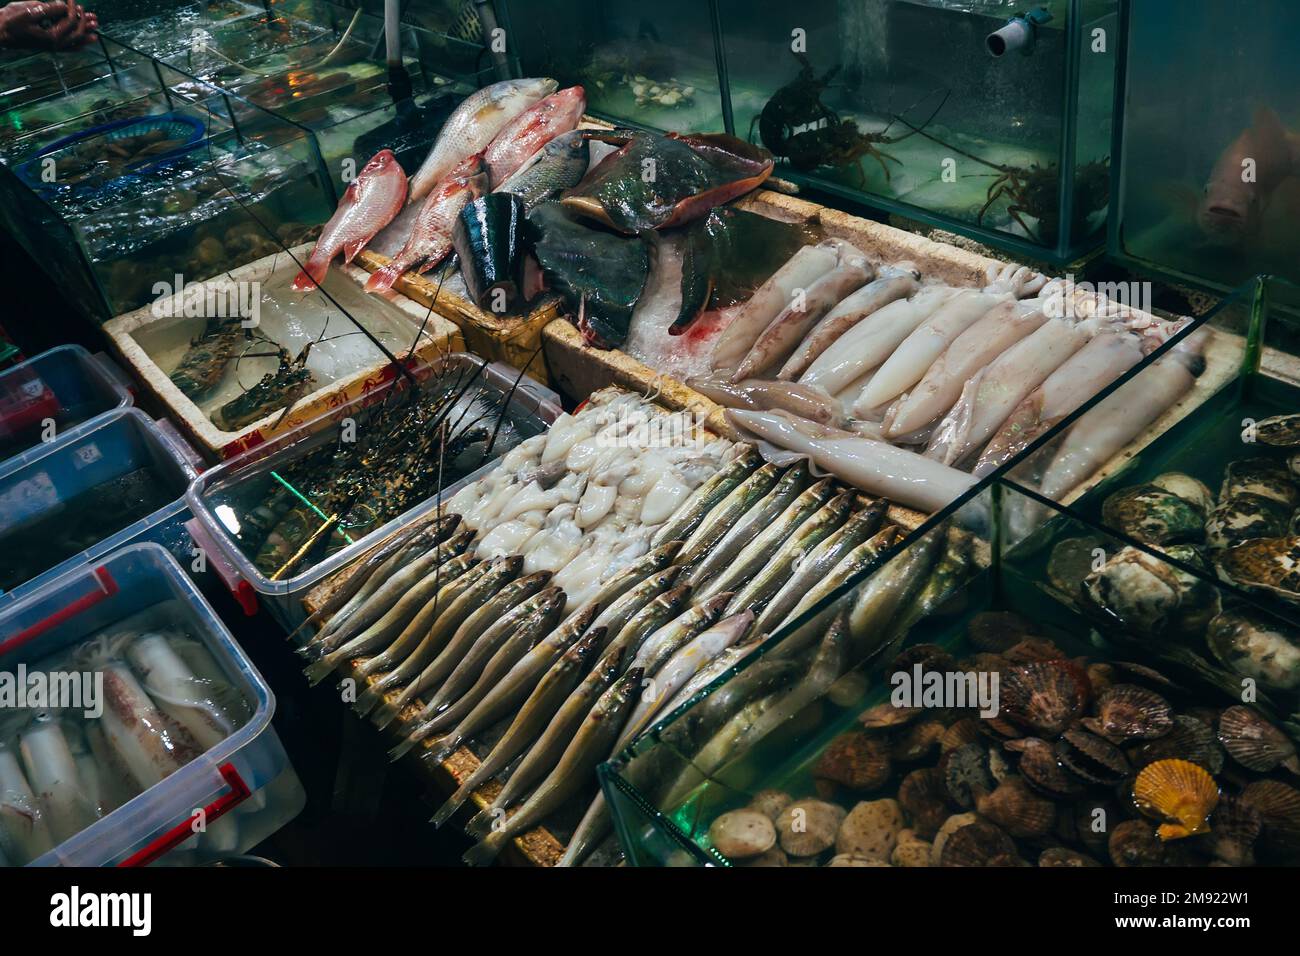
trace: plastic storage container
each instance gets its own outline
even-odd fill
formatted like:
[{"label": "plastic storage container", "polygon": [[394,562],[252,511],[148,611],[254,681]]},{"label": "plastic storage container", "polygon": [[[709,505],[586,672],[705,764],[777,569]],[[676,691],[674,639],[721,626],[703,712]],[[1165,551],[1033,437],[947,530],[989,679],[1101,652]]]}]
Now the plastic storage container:
[{"label": "plastic storage container", "polygon": [[[158,783],[33,861],[33,865],[99,866],[104,865],[195,864],[248,850],[295,817],[305,803],[305,793],[270,722],[275,708],[274,695],[218,617],[164,549],[150,542],[123,547],[90,566],[65,573],[0,611],[0,667],[9,672],[21,664],[30,665],[82,641],[129,616],[165,602],[174,602],[174,617],[190,637],[200,642],[247,704],[248,719],[229,736]],[[204,810],[206,831],[195,835],[195,813]]]},{"label": "plastic storage container", "polygon": [[[241,521],[247,523],[255,507],[272,503],[271,494],[285,486],[289,495],[307,501],[278,474],[333,442],[354,440],[366,428],[367,416],[378,403],[408,386],[404,377],[383,385],[307,423],[200,475],[185,495],[195,517],[189,528],[202,548],[219,553],[233,573],[226,584],[250,613],[257,594],[286,629],[295,628],[305,617],[301,599],[315,585],[362,553],[369,545],[413,519],[445,504],[456,491],[491,467],[495,459],[521,440],[543,432],[562,412],[557,395],[507,366],[461,352],[447,356],[436,366],[445,376],[430,382],[428,366],[415,372],[426,390],[442,387],[450,380],[461,382],[454,389],[481,382],[488,404],[478,406],[491,417],[485,420],[489,429],[496,416],[488,409],[506,401],[508,427],[503,426],[488,461],[482,459],[481,446],[472,446],[472,464],[460,475],[445,475],[441,497],[430,498],[387,521],[373,526],[356,522],[339,529],[350,542],[322,560],[295,570],[291,577],[258,566],[256,556],[263,540],[240,541]],[[329,517],[311,502],[306,503],[319,527],[312,533],[321,533]]]},{"label": "plastic storage container", "polygon": [[1294,251],[1300,244],[1300,227],[1295,213],[1300,184],[1295,175],[1294,141],[1300,128],[1300,105],[1292,92],[1300,78],[1295,39],[1300,26],[1300,6],[1281,0],[1250,4],[1249,14],[1203,0],[1136,0],[1123,6],[1122,97],[1116,123],[1116,187],[1108,243],[1110,255],[1138,269],[1225,291],[1257,274],[1271,273],[1300,282],[1300,265]]},{"label": "plastic storage container", "polygon": [[[778,680],[781,645],[798,637],[800,626],[778,635],[738,673],[708,689],[600,770],[630,864],[644,865],[825,863],[837,853],[900,866],[1132,863],[1154,866],[1300,862],[1300,842],[1280,817],[1243,836],[1227,820],[1247,803],[1269,818],[1267,795],[1295,785],[1285,773],[1244,767],[1221,743],[1259,719],[1293,736],[1294,692],[1263,684],[1277,677],[1264,660],[1250,660],[1229,642],[1213,652],[1207,633],[1232,633],[1243,617],[1284,645],[1287,624],[1209,576],[1200,576],[1157,552],[1129,544],[1000,480],[953,516],[946,547],[953,547],[955,529],[969,535],[972,559],[942,587],[927,587],[878,633],[874,655],[846,673]],[[1157,837],[1162,815],[1123,798],[1141,769],[1170,758],[1188,760],[1219,785],[1218,801],[1209,800],[1209,838]],[[803,804],[807,826],[796,829],[791,811],[771,810],[781,838],[761,857],[713,825],[725,812],[748,808],[762,790],[835,805],[838,811]],[[1186,602],[1152,619],[1114,613],[1121,599],[1140,598],[1142,581],[1113,574],[1113,561],[1139,562],[1153,580],[1180,580]],[[1109,686],[1134,686],[1157,723],[1129,735],[1111,710],[1119,745],[1107,745],[1094,731],[1098,699]],[[817,640],[841,614],[849,629],[871,609],[870,590],[928,540],[920,536],[869,579],[810,615]],[[978,807],[981,829],[945,845]],[[898,849],[904,827],[925,845]],[[1017,533],[1027,511],[1035,516],[1030,533]],[[1242,698],[1250,677],[1260,696]],[[1108,563],[1094,569],[1098,548]]]},{"label": "plastic storage container", "polygon": [[3,567],[1,605],[30,592],[70,568],[94,560],[122,546],[139,541],[155,541],[182,558],[189,558],[190,540],[183,526],[188,514],[184,491],[197,472],[188,452],[137,408],[122,408],[107,414],[89,429],[49,448],[38,448],[10,460],[0,470],[0,563]]},{"label": "plastic storage container", "polygon": [[95,425],[105,413],[133,404],[132,396],[104,367],[81,346],[66,345],[54,348],[0,372],[0,471],[6,466],[9,459],[38,445],[64,441]]}]

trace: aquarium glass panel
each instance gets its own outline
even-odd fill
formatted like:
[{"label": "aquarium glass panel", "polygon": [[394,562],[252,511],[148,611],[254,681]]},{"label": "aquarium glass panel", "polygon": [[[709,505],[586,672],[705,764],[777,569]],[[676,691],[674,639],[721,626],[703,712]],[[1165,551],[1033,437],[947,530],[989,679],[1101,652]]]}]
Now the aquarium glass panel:
[{"label": "aquarium glass panel", "polygon": [[[1024,6],[975,0],[811,0],[798,6],[763,0],[756,4],[720,0],[722,30],[737,134],[763,144],[785,161],[779,171],[836,196],[942,224],[1018,250],[1034,249],[1048,258],[1067,259],[1097,240],[1104,217],[1114,38],[1108,35],[1100,53],[1083,27],[1111,30],[1115,3],[1053,2],[1035,8],[1032,44],[993,57],[989,40]],[[1092,190],[1076,214],[1061,174],[1063,154]],[[1074,152],[1066,152],[1078,112],[1079,133]],[[1071,229],[1058,229],[1063,214]]]},{"label": "aquarium glass panel", "polygon": [[1294,252],[1300,244],[1300,179],[1296,175],[1296,145],[1300,140],[1300,98],[1295,38],[1300,26],[1300,6],[1281,0],[1252,4],[1247,17],[1212,3],[1169,0],[1136,0],[1128,6],[1122,126],[1122,160],[1116,196],[1116,214],[1109,239],[1110,252],[1145,268],[1224,290],[1263,272],[1300,280],[1300,262]]},{"label": "aquarium glass panel", "polygon": [[[601,3],[557,4],[544,0],[509,0],[509,39],[524,76],[553,76],[563,86],[582,84],[588,97],[589,113],[618,124],[630,124],[664,131],[721,132],[724,126],[709,4],[691,0],[669,0],[649,6],[636,0],[611,0]],[[756,16],[752,8],[746,18]]]}]

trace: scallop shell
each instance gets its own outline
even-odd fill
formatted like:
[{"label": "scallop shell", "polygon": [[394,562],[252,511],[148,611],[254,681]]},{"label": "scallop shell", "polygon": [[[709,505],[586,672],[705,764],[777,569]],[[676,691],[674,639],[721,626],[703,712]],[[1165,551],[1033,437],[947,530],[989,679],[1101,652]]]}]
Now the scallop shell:
[{"label": "scallop shell", "polygon": [[1131,867],[1162,866],[1166,861],[1166,850],[1162,842],[1156,835],[1155,828],[1140,820],[1128,820],[1119,824],[1111,831],[1107,846],[1112,863],[1118,867]]},{"label": "scallop shell", "polygon": [[977,820],[958,829],[949,836],[942,849],[940,856],[940,866],[979,867],[994,865],[1015,865],[1016,848],[1009,836],[993,823]]},{"label": "scallop shell", "polygon": [[1205,838],[1207,847],[1216,858],[1232,866],[1249,866],[1254,864],[1254,846],[1262,831],[1263,823],[1261,815],[1256,808],[1239,797],[1226,796],[1221,799],[1211,821],[1211,832]]},{"label": "scallop shell", "polygon": [[1130,682],[1157,689],[1163,694],[1174,693],[1185,693],[1184,689],[1159,671],[1146,665],[1127,661],[1112,661],[1110,665]]},{"label": "scallop shell", "polygon": [[1219,555],[1215,562],[1220,576],[1226,581],[1248,590],[1263,592],[1292,603],[1300,603],[1300,534],[1274,537],[1258,538],[1230,548]]},{"label": "scallop shell", "polygon": [[1300,504],[1300,488],[1295,485],[1288,469],[1282,462],[1266,457],[1257,457],[1230,462],[1225,471],[1225,476],[1220,492],[1220,499],[1224,501],[1242,494],[1254,495],[1272,500],[1290,510]]},{"label": "scallop shell", "polygon": [[775,827],[769,817],[757,811],[744,809],[724,813],[714,820],[708,831],[710,840],[717,851],[729,859],[746,859],[759,856],[773,848],[777,839]]},{"label": "scallop shell", "polygon": [[1083,788],[1076,778],[1063,769],[1051,744],[1037,738],[1024,738],[1004,744],[1007,750],[1020,753],[1017,769],[1026,782],[1037,791],[1055,800],[1077,795]]},{"label": "scallop shell", "polygon": [[1150,484],[1165,491],[1169,492],[1190,503],[1204,516],[1214,507],[1215,501],[1213,493],[1207,485],[1192,476],[1178,472],[1166,472],[1153,479]]},{"label": "scallop shell", "polygon": [[1264,828],[1264,843],[1274,845],[1286,854],[1300,851],[1300,790],[1279,781],[1270,780],[1252,782],[1242,792],[1241,799],[1255,808],[1260,814]]},{"label": "scallop shell", "polygon": [[1158,829],[1157,834],[1163,840],[1172,840],[1209,832],[1209,818],[1219,802],[1218,786],[1212,777],[1203,767],[1185,760],[1168,759],[1149,764],[1137,775],[1132,792],[1135,803],[1142,812],[1165,821]]},{"label": "scallop shell", "polygon": [[870,708],[859,715],[858,720],[864,727],[870,730],[882,729],[901,726],[907,724],[922,712],[922,708],[914,707],[898,707],[889,702],[885,702]]},{"label": "scallop shell", "polygon": [[939,766],[948,798],[956,806],[966,809],[973,808],[977,793],[991,791],[996,783],[989,768],[988,753],[982,743],[972,743],[949,752],[942,757]]},{"label": "scallop shell", "polygon": [[1165,735],[1129,751],[1129,757],[1134,768],[1140,770],[1155,762],[1172,759],[1188,761],[1199,765],[1212,775],[1216,775],[1222,771],[1224,762],[1224,752],[1211,728],[1196,718],[1180,714],[1173,718],[1173,727]]},{"label": "scallop shell", "polygon": [[947,727],[940,738],[939,743],[941,752],[946,753],[966,744],[973,743],[980,739],[980,718],[974,717],[963,717]]},{"label": "scallop shell", "polygon": [[1058,759],[1068,771],[1083,781],[1096,784],[1113,785],[1124,779],[1130,771],[1130,765],[1123,752],[1113,744],[1101,737],[1080,728],[1072,728],[1063,734],[1056,751]]},{"label": "scallop shell", "polygon": [[910,675],[917,664],[921,665],[923,671],[932,671],[949,672],[955,668],[955,660],[949,651],[935,644],[923,643],[909,647],[896,656],[891,667],[892,672],[905,672]]},{"label": "scallop shell", "polygon": [[[1100,569],[1089,574],[1084,580],[1083,595],[1085,604],[1107,621],[1139,636],[1187,631],[1199,633],[1222,606],[1218,590],[1211,584],[1137,548],[1125,547],[1108,559]],[[1209,571],[1209,564],[1194,545],[1176,545],[1166,548],[1165,553],[1187,564]]]},{"label": "scallop shell", "polygon": [[1006,659],[1014,664],[1025,664],[1043,661],[1064,659],[1065,655],[1057,645],[1046,639],[1029,637],[1024,639],[1006,650],[1003,655]]},{"label": "scallop shell", "polygon": [[1029,838],[1044,836],[1051,831],[1056,819],[1056,807],[1052,802],[1035,794],[1020,777],[1012,777],[1003,782],[993,791],[979,796],[976,801],[976,809],[981,816],[1000,827],[1012,837]]},{"label": "scallop shell", "polygon": [[1129,739],[1152,739],[1161,736],[1173,727],[1172,710],[1167,701],[1154,691],[1131,684],[1117,684],[1110,688],[1097,699],[1097,717],[1085,718],[1082,722],[1085,727],[1116,744]]},{"label": "scallop shell", "polygon": [[1088,696],[1086,677],[1078,668],[1069,662],[1057,660],[1037,662],[1013,667],[1002,675],[1000,692],[1002,713],[1015,722],[1027,726],[1044,735],[1054,737],[1058,735],[1074,722],[1082,712]]},{"label": "scallop shell", "polygon": [[1058,867],[1077,868],[1098,867],[1102,865],[1097,861],[1083,853],[1064,847],[1054,847],[1045,850],[1040,854],[1037,866],[1042,867]]},{"label": "scallop shell", "polygon": [[1218,738],[1230,756],[1247,769],[1267,773],[1284,764],[1294,772],[1300,770],[1295,743],[1285,734],[1253,710],[1242,705],[1227,708],[1219,717]]},{"label": "scallop shell", "polygon": [[1287,533],[1292,506],[1281,504],[1271,498],[1251,493],[1240,493],[1226,499],[1211,512],[1204,527],[1206,545],[1214,549],[1227,549],[1255,539],[1281,536]]},{"label": "scallop shell", "polygon": [[1292,691],[1300,689],[1300,631],[1276,618],[1254,610],[1240,608],[1224,611],[1210,621],[1205,641],[1216,659],[1235,674],[1254,679],[1269,689]]},{"label": "scallop shell", "polygon": [[911,823],[912,828],[918,837],[928,840],[933,838],[950,813],[947,803],[947,795],[942,772],[937,768],[931,767],[912,771],[904,777],[899,787],[897,798]]},{"label": "scallop shell", "polygon": [[775,822],[781,848],[792,857],[810,857],[821,853],[833,845],[840,825],[846,815],[846,811],[837,805],[813,799],[804,799],[791,804],[782,811]]},{"label": "scallop shell", "polygon": [[973,617],[968,626],[968,633],[972,644],[981,651],[998,653],[1017,643],[1033,633],[1032,625],[1024,618],[1013,612],[981,612]]},{"label": "scallop shell", "polygon": [[888,744],[883,739],[861,731],[852,731],[833,738],[813,768],[813,777],[834,782],[853,790],[874,790],[883,785],[891,774],[891,763]]},{"label": "scallop shell", "polygon": [[1102,505],[1103,522],[1135,539],[1159,548],[1170,544],[1200,541],[1206,516],[1195,504],[1153,484],[1143,484],[1118,491],[1108,497]]},{"label": "scallop shell", "polygon": [[906,763],[918,761],[928,756],[940,741],[946,730],[939,720],[927,720],[909,725],[900,731],[888,748],[891,759]]},{"label": "scallop shell", "polygon": [[1258,420],[1255,425],[1255,437],[1259,442],[1273,446],[1292,447],[1300,445],[1300,414],[1291,413]]}]

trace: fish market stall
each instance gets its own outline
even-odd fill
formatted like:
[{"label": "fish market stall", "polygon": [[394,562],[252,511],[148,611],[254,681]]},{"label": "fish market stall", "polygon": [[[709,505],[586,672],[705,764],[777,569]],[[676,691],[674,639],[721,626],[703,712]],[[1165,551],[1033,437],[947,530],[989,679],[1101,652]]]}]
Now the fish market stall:
[{"label": "fish market stall", "polygon": [[394,375],[389,356],[426,365],[443,355],[464,350],[458,328],[407,300],[385,301],[361,295],[354,281],[336,270],[324,282],[323,290],[306,296],[289,288],[310,246],[302,245],[232,270],[217,279],[179,289],[142,308],[116,318],[104,326],[118,356],[156,398],[171,410],[188,438],[211,459],[228,458],[277,435],[298,429],[321,415],[391,381]]},{"label": "fish market stall", "polygon": [[1226,292],[1260,272],[1300,281],[1300,268],[1292,253],[1299,240],[1295,215],[1300,195],[1295,145],[1300,127],[1300,106],[1294,94],[1296,66],[1289,38],[1300,25],[1300,10],[1284,1],[1258,4],[1253,12],[1270,25],[1265,31],[1231,18],[1209,4],[1140,0],[1126,6],[1123,24],[1123,92],[1118,116],[1115,204],[1108,242],[1110,256],[1144,272]]},{"label": "fish market stall", "polygon": [[[1241,687],[1219,670],[1188,663],[1186,629],[1202,626],[1232,599],[1212,576],[1185,578],[1191,600],[1157,632],[1112,618],[1094,599],[1108,592],[1088,566],[1091,547],[1120,550],[1123,543],[1072,516],[1051,513],[1027,538],[971,520],[1038,509],[1038,502],[999,482],[953,516],[953,527],[983,527],[992,563],[972,562],[937,601],[918,601],[905,619],[883,630],[867,628],[888,595],[878,583],[918,560],[907,552],[752,658],[731,680],[715,685],[602,770],[630,862],[643,865],[1020,866],[1244,866],[1296,862],[1300,796],[1294,785],[1295,745],[1284,730],[1285,714],[1263,701],[1242,703]],[[866,640],[872,657],[861,667],[841,648]],[[1155,553],[1146,552],[1152,574],[1179,574]]]}]

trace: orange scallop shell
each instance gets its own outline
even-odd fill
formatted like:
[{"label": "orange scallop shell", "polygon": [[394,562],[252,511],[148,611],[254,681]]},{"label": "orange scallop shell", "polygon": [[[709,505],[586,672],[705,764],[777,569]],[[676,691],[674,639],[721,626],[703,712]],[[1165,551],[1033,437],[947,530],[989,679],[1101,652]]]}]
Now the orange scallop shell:
[{"label": "orange scallop shell", "polygon": [[1189,761],[1174,759],[1164,759],[1150,764],[1138,774],[1133,787],[1133,797],[1139,809],[1148,814],[1169,821],[1159,826],[1158,833],[1162,840],[1171,840],[1208,832],[1210,828],[1207,820],[1219,802],[1219,790],[1214,778],[1203,768]]}]

